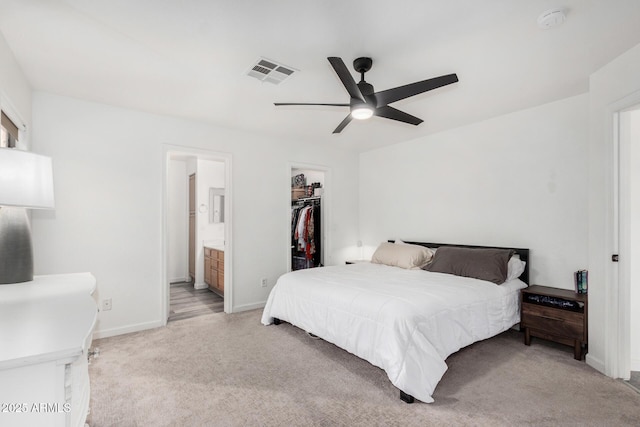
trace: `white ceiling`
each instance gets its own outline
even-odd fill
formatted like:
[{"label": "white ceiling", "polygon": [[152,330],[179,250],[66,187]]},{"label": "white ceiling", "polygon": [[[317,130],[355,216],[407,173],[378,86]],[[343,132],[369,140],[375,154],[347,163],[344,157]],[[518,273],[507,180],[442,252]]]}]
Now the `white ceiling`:
[{"label": "white ceiling", "polygon": [[[640,42],[640,0],[351,0],[0,0],[0,29],[34,89],[156,113],[201,120],[223,126],[361,150],[399,142],[586,92],[590,74]],[[378,91],[455,71],[461,82],[398,102],[392,105],[426,121],[417,127],[380,118],[353,122],[339,135],[330,134],[349,111],[343,107],[273,107],[273,102],[348,103],[348,96],[327,60],[328,56],[341,56],[351,71],[353,58],[370,55],[375,63],[366,78]],[[259,57],[268,58],[301,70],[280,86],[261,82],[244,74]],[[538,29],[536,19],[542,12],[555,7],[564,7],[568,18],[562,26],[547,30]]]}]

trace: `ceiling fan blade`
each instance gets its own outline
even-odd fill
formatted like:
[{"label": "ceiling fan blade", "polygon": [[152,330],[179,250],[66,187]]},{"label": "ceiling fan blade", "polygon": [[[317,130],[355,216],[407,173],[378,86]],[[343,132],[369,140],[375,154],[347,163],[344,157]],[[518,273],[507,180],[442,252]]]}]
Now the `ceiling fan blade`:
[{"label": "ceiling fan blade", "polygon": [[293,103],[274,103],[275,106],[331,106],[348,107],[351,105],[347,103]]},{"label": "ceiling fan blade", "polygon": [[383,106],[377,108],[374,114],[377,116],[398,121],[415,125],[418,125],[424,121],[419,118],[389,106]]},{"label": "ceiling fan blade", "polygon": [[338,126],[333,132],[333,134],[335,134],[339,133],[349,124],[352,119],[352,118],[351,114],[348,114],[345,118]]},{"label": "ceiling fan blade", "polygon": [[375,93],[376,100],[378,106],[384,106],[390,103],[400,100],[431,90],[447,85],[458,82],[458,78],[456,74],[450,74],[434,78],[378,92]]},{"label": "ceiling fan blade", "polygon": [[329,57],[327,58],[349,94],[353,98],[359,99],[364,102],[365,101],[364,97],[361,92],[351,74],[344,63],[342,59],[338,57]]}]

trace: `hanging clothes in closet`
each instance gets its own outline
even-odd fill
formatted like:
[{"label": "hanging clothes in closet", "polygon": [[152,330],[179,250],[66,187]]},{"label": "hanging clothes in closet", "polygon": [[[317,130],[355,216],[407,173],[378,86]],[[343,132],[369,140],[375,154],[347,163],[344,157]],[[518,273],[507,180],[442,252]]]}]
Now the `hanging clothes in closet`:
[{"label": "hanging clothes in closet", "polygon": [[316,267],[321,265],[321,202],[320,198],[312,198],[294,202],[291,212],[292,250],[292,269],[295,270]]}]

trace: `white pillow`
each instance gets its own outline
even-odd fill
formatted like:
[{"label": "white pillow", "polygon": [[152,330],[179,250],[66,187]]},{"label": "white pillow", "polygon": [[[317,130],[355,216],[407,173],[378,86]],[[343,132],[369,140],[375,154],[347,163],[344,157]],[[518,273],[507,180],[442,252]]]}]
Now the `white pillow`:
[{"label": "white pillow", "polygon": [[522,273],[523,273],[525,269],[526,263],[520,259],[520,256],[516,254],[511,257],[508,263],[508,269],[506,282],[519,278]]},{"label": "white pillow", "polygon": [[409,244],[396,244],[388,242],[382,242],[373,254],[371,262],[374,263],[383,264],[408,269],[420,269],[429,263],[433,256],[433,250],[422,246]]}]

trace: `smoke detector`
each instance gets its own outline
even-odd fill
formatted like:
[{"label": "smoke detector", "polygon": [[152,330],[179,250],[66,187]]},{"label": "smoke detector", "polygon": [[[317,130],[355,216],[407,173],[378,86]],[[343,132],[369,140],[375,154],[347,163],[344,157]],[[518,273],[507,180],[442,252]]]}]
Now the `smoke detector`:
[{"label": "smoke detector", "polygon": [[548,29],[557,26],[561,25],[566,19],[566,15],[562,9],[557,8],[555,9],[551,9],[544,12],[538,17],[537,22],[539,27],[543,29]]},{"label": "smoke detector", "polygon": [[274,61],[263,58],[259,58],[253,66],[248,70],[246,74],[263,82],[268,82],[274,84],[280,84],[292,76],[297,70],[293,68]]}]

